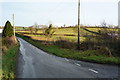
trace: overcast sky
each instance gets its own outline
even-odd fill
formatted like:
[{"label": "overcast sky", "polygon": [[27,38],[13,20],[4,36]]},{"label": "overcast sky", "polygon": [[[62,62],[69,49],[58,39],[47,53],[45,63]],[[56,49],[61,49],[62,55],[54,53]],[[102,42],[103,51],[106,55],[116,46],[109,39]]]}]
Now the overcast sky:
[{"label": "overcast sky", "polygon": [[[18,26],[30,26],[34,24],[35,22],[39,24],[43,24],[47,25],[51,23],[57,25],[64,25],[62,24],[71,25],[76,25],[77,23],[77,1],[79,0],[0,0],[0,25],[4,25],[7,20],[11,21],[12,23],[12,15],[14,12],[15,16],[15,25]],[[118,1],[120,0],[81,0],[81,24],[90,25],[98,25],[104,20],[109,24],[117,25],[118,23]]]}]

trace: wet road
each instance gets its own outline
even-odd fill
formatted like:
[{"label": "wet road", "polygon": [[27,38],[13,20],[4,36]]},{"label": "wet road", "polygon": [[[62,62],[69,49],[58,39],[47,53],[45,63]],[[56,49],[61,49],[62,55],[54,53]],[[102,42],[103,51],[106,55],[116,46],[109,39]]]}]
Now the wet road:
[{"label": "wet road", "polygon": [[[98,64],[86,62],[74,60],[58,57],[57,57],[53,55],[48,54],[45,52],[35,47],[24,40],[20,38],[18,38],[19,41],[21,46],[20,47],[20,52],[18,60],[17,74],[17,78],[117,78],[118,76],[118,66],[114,66],[108,65]],[[119,69],[120,71],[120,68]]]}]

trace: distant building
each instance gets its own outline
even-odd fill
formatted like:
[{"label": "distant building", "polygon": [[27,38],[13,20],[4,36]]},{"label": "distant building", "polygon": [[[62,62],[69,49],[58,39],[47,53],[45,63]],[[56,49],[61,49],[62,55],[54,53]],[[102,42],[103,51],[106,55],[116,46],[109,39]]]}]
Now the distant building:
[{"label": "distant building", "polygon": [[118,3],[118,25],[120,28],[120,0]]}]

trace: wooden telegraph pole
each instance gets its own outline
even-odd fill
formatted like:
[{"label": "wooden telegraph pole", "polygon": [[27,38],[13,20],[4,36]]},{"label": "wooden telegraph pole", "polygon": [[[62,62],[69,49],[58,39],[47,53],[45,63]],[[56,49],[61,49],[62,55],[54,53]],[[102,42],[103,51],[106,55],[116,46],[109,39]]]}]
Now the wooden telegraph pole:
[{"label": "wooden telegraph pole", "polygon": [[80,48],[80,0],[78,0],[78,51]]},{"label": "wooden telegraph pole", "polygon": [[13,16],[13,23],[14,35],[15,37],[15,31],[14,20],[14,13]]},{"label": "wooden telegraph pole", "polygon": [[17,40],[15,35],[15,31],[14,20],[14,13],[13,15],[13,24],[14,36],[15,42],[17,45]]}]

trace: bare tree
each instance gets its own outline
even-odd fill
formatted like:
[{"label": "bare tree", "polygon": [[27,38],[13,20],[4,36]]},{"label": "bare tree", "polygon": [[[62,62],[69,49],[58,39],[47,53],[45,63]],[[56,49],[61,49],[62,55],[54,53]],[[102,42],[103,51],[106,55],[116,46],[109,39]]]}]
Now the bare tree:
[{"label": "bare tree", "polygon": [[39,28],[39,27],[37,23],[35,23],[33,27],[34,27],[34,30],[36,36]]},{"label": "bare tree", "polygon": [[108,31],[107,24],[104,19],[103,23],[102,21],[100,25],[102,28],[99,29],[99,33],[102,34],[108,34]]},{"label": "bare tree", "polygon": [[29,30],[31,34],[35,33],[33,32],[34,30],[32,26],[28,28],[30,29]]},{"label": "bare tree", "polygon": [[63,26],[66,27],[65,23]]},{"label": "bare tree", "polygon": [[101,22],[101,26],[103,27],[107,27],[107,24],[105,20]]}]

